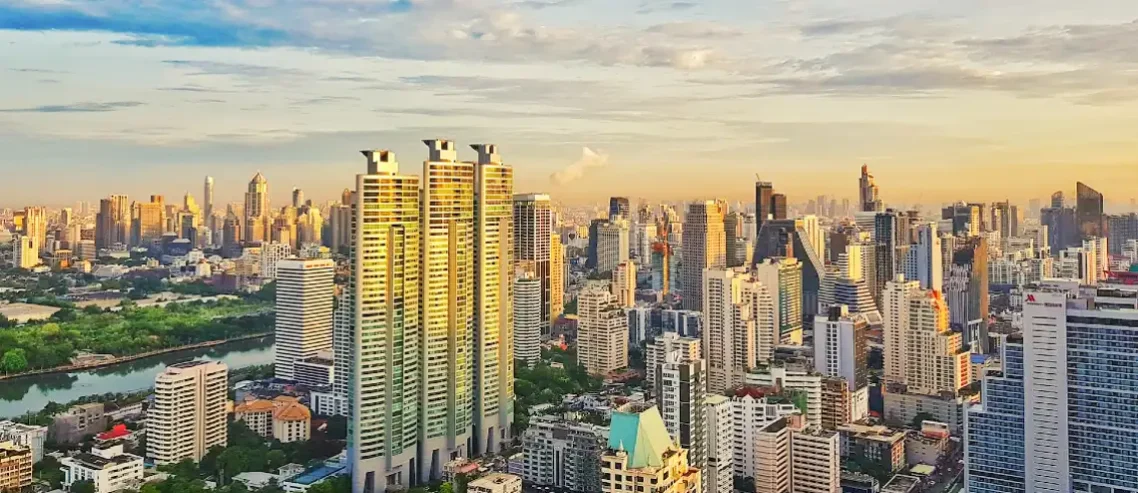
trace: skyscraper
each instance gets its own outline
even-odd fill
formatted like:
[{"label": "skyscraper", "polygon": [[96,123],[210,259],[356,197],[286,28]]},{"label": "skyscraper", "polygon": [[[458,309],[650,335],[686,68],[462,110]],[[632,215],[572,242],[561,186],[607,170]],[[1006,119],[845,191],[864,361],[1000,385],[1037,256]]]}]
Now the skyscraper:
[{"label": "skyscraper", "polygon": [[680,350],[665,355],[657,369],[658,375],[655,389],[660,411],[667,430],[675,442],[689,451],[691,465],[702,470],[706,461],[704,405],[707,390],[706,381],[706,362],[700,359],[691,360]]},{"label": "skyscraper", "polygon": [[1102,194],[1082,182],[1077,182],[1077,206],[1076,210],[1078,229],[1083,239],[1095,237],[1106,237],[1107,233],[1104,212],[1104,198]]},{"label": "skyscraper", "polygon": [[771,199],[773,192],[773,184],[769,182],[760,181],[755,182],[755,205],[756,231],[761,228],[762,224],[772,218],[771,203]]},{"label": "skyscraper", "polygon": [[24,210],[24,222],[23,235],[29,237],[33,243],[31,247],[37,254],[47,248],[47,218],[45,209],[42,207],[26,207]]},{"label": "skyscraper", "polygon": [[133,205],[132,219],[133,226],[132,241],[133,245],[148,247],[155,241],[160,240],[165,231],[166,222],[164,198],[160,195],[151,195],[149,203],[137,203]]},{"label": "skyscraper", "polygon": [[590,252],[591,259],[595,260],[594,266],[598,273],[610,273],[620,263],[628,261],[630,252],[629,245],[630,226],[627,220],[621,217],[616,217],[610,220],[597,220],[591,225],[590,238],[590,243],[593,248]]},{"label": "skyscraper", "polygon": [[618,217],[618,216],[630,221],[635,220],[630,216],[631,209],[628,197],[611,197],[609,204],[609,218],[612,219]]},{"label": "skyscraper", "polygon": [[949,278],[946,283],[951,284],[946,293],[952,324],[961,327],[965,335],[965,343],[971,345],[978,344],[979,348],[973,348],[975,352],[987,353],[990,347],[988,337],[990,310],[988,259],[988,247],[987,240],[981,236],[957,241],[956,250],[953,255],[953,265],[949,272]]},{"label": "skyscraper", "polygon": [[889,382],[906,384],[909,392],[929,395],[952,394],[969,383],[970,355],[962,350],[964,343],[961,333],[950,331],[948,306],[940,292],[921,290],[918,281],[905,281],[902,275],[887,284],[883,307],[885,322],[885,378]]},{"label": "skyscraper", "polygon": [[420,240],[420,177],[398,175],[398,164],[390,151],[361,151],[367,159],[367,172],[356,176],[356,193],[352,195],[351,211],[354,216],[349,253],[349,279],[335,316],[335,390],[348,399],[348,458],[352,474],[354,492],[383,491],[389,486],[410,485],[415,474],[428,474],[417,460],[420,424],[424,422],[419,403],[425,398],[422,373],[426,364],[445,366],[445,356],[424,360],[420,349],[425,342],[421,330],[420,263],[422,244]]},{"label": "skyscraper", "polygon": [[704,271],[703,286],[703,304],[700,310],[703,315],[704,325],[701,331],[703,355],[708,364],[708,392],[721,393],[742,384],[746,373],[759,364],[769,362],[780,337],[777,324],[778,310],[776,306],[777,284],[771,285],[761,282],[749,273],[734,269],[710,268]]},{"label": "skyscraper", "polygon": [[724,230],[724,216],[726,212],[726,204],[719,201],[705,201],[689,204],[685,219],[682,244],[683,258],[682,269],[683,307],[688,310],[701,310],[703,306],[703,273],[705,269],[726,266],[726,238]]},{"label": "skyscraper", "polygon": [[293,365],[296,361],[314,356],[321,352],[331,351],[333,347],[333,311],[335,262],[329,259],[313,259],[309,260],[284,260],[277,262],[275,269],[277,282],[275,330],[276,338],[274,369],[276,377],[286,379],[296,379]]},{"label": "skyscraper", "polygon": [[513,343],[514,271],[513,168],[503,163],[494,144],[477,144],[472,146],[478,156],[474,171],[475,254],[474,265],[474,352],[473,453],[479,455],[499,452],[510,439],[510,431],[513,418],[514,350]]},{"label": "skyscraper", "polygon": [[552,237],[552,211],[550,197],[544,194],[521,194],[513,196],[514,246],[513,256],[517,262],[527,264],[527,270],[532,270],[534,278],[541,284],[540,315],[542,321],[539,334],[549,334],[550,326],[555,316],[552,301],[552,268],[554,267]]},{"label": "skyscraper", "polygon": [[779,329],[774,344],[801,344],[803,335],[803,300],[802,263],[793,258],[771,257],[764,260],[754,266],[754,275],[762,285],[766,286],[774,300],[775,320]]},{"label": "skyscraper", "polygon": [[[1013,491],[1055,492],[1084,491],[1138,491],[1138,461],[1132,451],[1138,449],[1138,422],[1131,418],[1138,410],[1133,394],[1134,380],[1125,376],[1138,371],[1134,350],[1138,336],[1138,325],[1132,289],[1123,288],[1128,300],[1122,309],[1095,307],[1099,294],[1087,295],[1046,286],[1023,294],[1023,333],[1006,336],[1001,346],[1002,372],[984,377],[981,405],[969,408],[966,419],[964,484],[970,493],[989,493]],[[1117,301],[1118,290],[1112,289],[1102,294]]]},{"label": "skyscraper", "polygon": [[[564,247],[562,243],[560,234],[556,233],[550,233],[550,315],[549,319],[551,323],[557,320],[564,312],[564,301],[565,279],[566,273]],[[543,325],[543,339],[550,335]]]},{"label": "skyscraper", "polygon": [[204,183],[203,197],[204,215],[205,219],[210,227],[214,226],[208,223],[212,220],[214,213],[214,178],[206,175]]},{"label": "skyscraper", "polygon": [[730,212],[724,218],[726,267],[736,267],[744,265],[748,260],[745,255],[746,245],[746,241],[754,242],[755,236],[747,237],[742,235],[743,217],[742,213],[736,212]]},{"label": "skyscraper", "polygon": [[635,306],[636,302],[635,298],[636,288],[636,264],[631,261],[626,261],[618,265],[612,272],[611,292],[612,292],[618,305],[627,308]]},{"label": "skyscraper", "polygon": [[875,182],[873,175],[869,173],[868,166],[864,164],[861,169],[861,175],[859,179],[859,185],[860,211],[865,212],[879,212],[883,210],[882,202],[879,197],[879,190]]},{"label": "skyscraper", "polygon": [[420,427],[420,479],[439,477],[445,464],[453,457],[467,455],[473,412],[473,369],[474,337],[476,229],[474,209],[475,167],[473,163],[458,161],[455,143],[447,140],[425,140],[430,155],[423,165],[422,210],[422,285],[421,300],[423,336],[422,341],[422,381],[423,403]]},{"label": "skyscraper", "polygon": [[267,241],[270,237],[268,221],[269,215],[269,207],[268,184],[264,176],[259,172],[250,180],[245,197],[244,212],[245,232],[242,238],[246,241]]},{"label": "skyscraper", "polygon": [[916,227],[917,237],[917,243],[911,248],[909,253],[914,267],[912,274],[914,279],[919,281],[922,289],[938,291],[943,291],[943,279],[944,269],[942,265],[943,257],[941,246],[941,241],[936,223],[924,223]]},{"label": "skyscraper", "polygon": [[293,187],[291,194],[291,203],[293,208],[299,208],[305,205],[305,201],[304,194],[303,190],[297,187]]},{"label": "skyscraper", "polygon": [[883,357],[884,361],[884,380],[891,383],[905,383],[906,373],[908,366],[908,333],[910,325],[910,305],[909,300],[920,295],[920,285],[918,281],[906,280],[901,276],[886,283],[885,288],[882,292],[882,313],[884,321],[883,337],[884,341]]},{"label": "skyscraper", "polygon": [[96,238],[97,248],[110,248],[116,245],[128,245],[130,240],[131,222],[129,201],[126,195],[112,195],[107,199],[100,199],[100,211],[97,215],[96,222]]},{"label": "skyscraper", "polygon": [[186,459],[197,462],[214,446],[227,446],[227,409],[228,369],[224,363],[212,361],[191,361],[171,365],[157,375],[155,382],[154,403],[150,406],[147,416],[147,456],[160,465],[174,464]]},{"label": "skyscraper", "polygon": [[814,327],[814,369],[825,376],[842,378],[847,382],[848,390],[855,392],[865,387],[868,383],[867,356],[869,352],[867,345],[868,338],[866,332],[868,326],[864,317],[857,314],[851,314],[845,305],[828,306],[827,314],[815,316]]},{"label": "skyscraper", "polygon": [[770,209],[771,219],[776,220],[783,220],[787,219],[788,210],[787,207],[787,198],[785,194],[777,193],[771,194],[771,204]]}]

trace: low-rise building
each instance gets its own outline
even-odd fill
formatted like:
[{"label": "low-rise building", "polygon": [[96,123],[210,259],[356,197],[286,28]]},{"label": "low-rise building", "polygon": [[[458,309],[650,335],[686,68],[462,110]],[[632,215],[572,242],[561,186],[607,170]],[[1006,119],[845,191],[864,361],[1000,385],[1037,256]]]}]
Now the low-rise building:
[{"label": "low-rise building", "polygon": [[104,403],[91,403],[73,406],[63,413],[54,417],[53,423],[49,428],[49,436],[54,442],[64,444],[76,444],[83,440],[87,435],[92,435],[104,431],[107,425]]},{"label": "low-rise building", "polygon": [[471,482],[467,485],[467,493],[522,493],[522,478],[511,474],[496,473],[492,473]]},{"label": "low-rise building", "polygon": [[571,412],[564,415],[546,415],[534,417],[522,437],[524,460],[524,481],[530,485],[560,489],[576,492],[598,492],[602,489],[600,473],[600,458],[609,435],[608,427],[584,423]]},{"label": "low-rise building", "polygon": [[841,476],[841,493],[879,493],[881,488],[880,482],[875,478],[866,474],[848,471],[842,471]]},{"label": "low-rise building", "polygon": [[873,426],[857,423],[851,423],[837,428],[841,438],[841,452],[844,459],[851,460],[868,461],[892,472],[900,471],[906,466],[905,443],[906,431],[894,429],[881,425]]},{"label": "low-rise building", "polygon": [[281,488],[287,493],[302,493],[306,492],[313,486],[323,482],[333,477],[347,474],[347,471],[343,464],[330,464],[326,463],[313,467],[293,476],[284,478],[279,484]]},{"label": "low-rise building", "polygon": [[750,372],[745,377],[745,385],[766,388],[778,388],[782,392],[791,391],[800,393],[805,400],[805,408],[804,415],[807,426],[820,426],[822,422],[822,375],[802,365],[794,363],[777,364]]},{"label": "low-rise building", "polygon": [[234,408],[234,418],[245,423],[253,431],[266,438],[271,438],[286,443],[301,441],[307,441],[311,436],[311,413],[308,408],[298,402],[296,398],[285,396],[279,396],[271,401],[258,399],[238,405]]},{"label": "low-rise building", "polygon": [[614,414],[607,449],[601,459],[602,493],[637,492],[642,489],[656,493],[702,493],[701,471],[689,465],[687,450],[677,446],[671,438],[657,408],[638,403],[624,406]]},{"label": "low-rise building", "polygon": [[936,465],[945,456],[949,449],[950,435],[948,424],[924,421],[921,430],[914,430],[907,432],[905,440],[905,451],[907,463],[913,465],[917,464]]},{"label": "low-rise building", "polygon": [[927,414],[935,421],[948,424],[951,435],[962,436],[964,427],[964,413],[966,405],[977,402],[979,396],[958,396],[949,394],[939,395],[925,395],[905,392],[903,387],[891,386],[883,394],[885,413],[885,421],[892,426],[899,427],[909,426],[918,415]]},{"label": "low-rise building", "polygon": [[881,493],[911,493],[916,492],[921,483],[920,479],[914,476],[902,475],[896,475],[881,489]]},{"label": "low-rise building", "polygon": [[260,472],[243,472],[233,477],[231,481],[243,484],[249,490],[256,490],[267,487],[280,479],[278,475],[270,473]]},{"label": "low-rise building", "polygon": [[32,453],[30,447],[19,445],[9,441],[0,442],[0,491],[20,491],[32,484],[32,470],[33,466]]},{"label": "low-rise building", "polygon": [[791,436],[791,493],[835,493],[840,487],[841,462],[840,457],[840,438],[837,432],[823,429],[819,426],[808,426],[802,429],[792,429]]},{"label": "low-rise building", "polygon": [[294,361],[293,375],[298,384],[303,385],[309,388],[332,385],[334,378],[334,364],[331,358],[320,356],[314,356],[302,359]]},{"label": "low-rise building", "polygon": [[94,486],[96,493],[112,493],[128,489],[135,489],[143,480],[143,457],[125,453],[121,442],[109,442],[94,446],[89,453],[81,453],[60,460],[64,474],[63,485],[68,488],[74,483],[80,481],[90,481]]},{"label": "low-rise building", "polygon": [[48,428],[44,426],[27,425],[10,421],[0,421],[0,441],[10,441],[18,445],[29,447],[33,455],[33,463],[37,463],[43,458],[44,450],[44,444],[48,435]]}]

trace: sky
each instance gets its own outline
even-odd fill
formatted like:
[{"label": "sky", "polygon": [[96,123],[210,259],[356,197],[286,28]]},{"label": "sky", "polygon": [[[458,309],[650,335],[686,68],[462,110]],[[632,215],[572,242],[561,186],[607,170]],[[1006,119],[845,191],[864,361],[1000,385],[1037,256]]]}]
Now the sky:
[{"label": "sky", "polygon": [[0,206],[72,203],[118,193],[132,196],[201,194],[203,176],[215,176],[218,202],[237,201],[255,172],[265,173],[276,202],[299,186],[314,200],[331,200],[365,168],[359,149],[392,149],[405,173],[418,173],[427,151],[420,140],[440,137],[457,141],[462,159],[474,159],[468,144],[495,143],[515,171],[517,192],[547,192],[565,203],[580,203],[621,195],[650,199],[751,198],[756,174],[796,202],[824,194],[854,197],[860,165],[869,164],[888,203],[1042,198],[1081,179],[1120,203],[1138,194],[1138,4],[1132,0],[906,0],[4,0],[0,10]]}]

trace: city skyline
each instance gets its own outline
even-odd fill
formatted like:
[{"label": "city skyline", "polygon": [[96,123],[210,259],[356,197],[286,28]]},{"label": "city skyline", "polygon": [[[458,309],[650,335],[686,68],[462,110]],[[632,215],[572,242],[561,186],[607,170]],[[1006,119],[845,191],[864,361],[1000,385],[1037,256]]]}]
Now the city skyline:
[{"label": "city skyline", "polygon": [[[871,166],[886,201],[1025,200],[1081,179],[1125,203],[1124,183],[1138,177],[1131,134],[1138,91],[1132,89],[1134,61],[1116,48],[1134,39],[1138,4],[1101,0],[1072,4],[1053,0],[994,8],[982,2],[871,2],[852,7],[833,0],[745,2],[403,0],[364,2],[358,0],[194,2],[84,2],[15,0],[0,8],[0,42],[15,47],[0,87],[0,168],[19,171],[27,186],[7,191],[3,206],[62,201],[88,186],[131,197],[199,191],[201,176],[215,176],[220,204],[233,200],[237,184],[260,170],[276,184],[272,201],[280,203],[293,185],[314,197],[334,197],[354,171],[353,159],[340,149],[389,146],[400,155],[414,155],[416,139],[427,135],[465,142],[496,141],[516,158],[518,191],[547,192],[567,203],[598,201],[613,194],[659,199],[710,197],[744,199],[749,191],[721,187],[759,173],[790,197],[856,194],[849,181],[863,162]],[[82,165],[58,148],[82,149]],[[920,181],[919,191],[902,186]]]}]

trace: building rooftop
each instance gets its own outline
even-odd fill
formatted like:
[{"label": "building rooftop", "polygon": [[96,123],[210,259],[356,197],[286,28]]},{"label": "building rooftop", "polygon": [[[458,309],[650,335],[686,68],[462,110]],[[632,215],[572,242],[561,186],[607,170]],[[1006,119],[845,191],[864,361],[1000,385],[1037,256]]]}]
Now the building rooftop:
[{"label": "building rooftop", "polygon": [[298,361],[298,362],[331,366],[334,364],[333,360],[323,357],[317,356],[313,356]]},{"label": "building rooftop", "polygon": [[294,477],[285,482],[303,485],[311,485],[322,481],[332,476],[341,474],[345,471],[345,467],[332,467],[325,464],[309,469]]},{"label": "building rooftop", "polygon": [[672,446],[672,442],[658,409],[654,406],[645,406],[641,404],[630,404],[613,413],[608,446],[610,450],[625,451],[628,455],[628,468],[659,467],[663,465],[662,457]]},{"label": "building rooftop", "polygon": [[908,493],[914,490],[921,480],[917,477],[904,475],[896,475],[881,489],[881,493]]},{"label": "building rooftop", "polygon": [[491,473],[476,480],[469,483],[469,486],[474,487],[490,487],[494,485],[498,485],[513,482],[520,482],[522,479],[515,475],[502,473]]},{"label": "building rooftop", "polygon": [[112,458],[106,458],[87,453],[81,453],[69,458],[77,462],[88,469],[95,469],[99,470],[131,462],[141,458],[128,454],[124,454],[118,455]]},{"label": "building rooftop", "polygon": [[18,445],[13,442],[8,441],[6,442],[0,442],[0,458],[16,457],[23,455],[31,455],[31,450],[29,447]]}]

